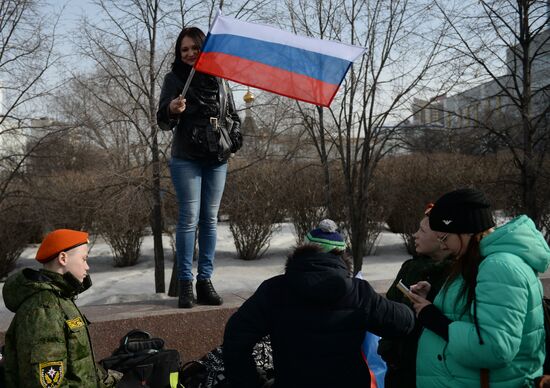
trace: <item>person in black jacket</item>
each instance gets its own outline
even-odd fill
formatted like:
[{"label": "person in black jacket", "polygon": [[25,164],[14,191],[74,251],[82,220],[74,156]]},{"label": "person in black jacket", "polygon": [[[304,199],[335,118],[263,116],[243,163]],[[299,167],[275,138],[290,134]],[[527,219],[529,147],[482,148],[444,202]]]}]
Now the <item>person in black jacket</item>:
[{"label": "person in black jacket", "polygon": [[160,129],[171,130],[175,128],[171,152],[170,170],[179,205],[179,216],[176,231],[176,250],[179,285],[178,307],[189,308],[194,304],[192,265],[197,225],[199,230],[198,245],[198,268],[196,288],[197,294],[196,302],[209,305],[221,305],[223,301],[214,288],[211,282],[216,243],[218,211],[224,189],[227,171],[227,161],[231,153],[235,152],[242,146],[242,137],[240,133],[240,119],[237,113],[232,95],[225,81],[203,73],[195,72],[185,97],[181,95],[192,68],[198,58],[205,36],[201,30],[195,27],[189,27],[182,30],[177,39],[175,46],[175,59],[172,65],[172,70],[165,76],[160,97],[157,119]]},{"label": "person in black jacket", "polygon": [[413,312],[403,304],[389,301],[376,293],[367,281],[352,277],[351,261],[345,253],[345,243],[332,220],[323,220],[318,227],[307,234],[305,244],[295,249],[288,259],[284,274],[266,280],[229,320],[225,329],[223,349],[226,377],[231,387],[248,388],[262,387],[263,382],[256,370],[252,355],[253,346],[264,336],[270,335],[273,352],[274,374],[274,386],[279,388],[330,387],[362,388],[370,386],[370,374],[361,352],[361,346],[367,330],[380,336],[390,336],[405,335],[413,329],[415,321]]},{"label": "person in black jacket", "polygon": [[[428,280],[432,286],[427,298],[431,302],[440,290],[450,271],[453,261],[453,257],[447,247],[439,241],[436,233],[430,229],[428,215],[433,204],[428,204],[424,216],[420,222],[418,230],[414,234],[416,255],[403,263],[394,281],[386,293],[386,297],[390,300],[406,304],[413,311],[412,302],[396,287],[400,279],[407,286],[415,284],[422,280]],[[422,331],[422,327],[418,321],[414,329],[409,335],[395,338],[383,338],[379,341],[378,352],[386,363],[387,367],[384,383],[384,388],[416,388],[416,352],[420,335]]]}]

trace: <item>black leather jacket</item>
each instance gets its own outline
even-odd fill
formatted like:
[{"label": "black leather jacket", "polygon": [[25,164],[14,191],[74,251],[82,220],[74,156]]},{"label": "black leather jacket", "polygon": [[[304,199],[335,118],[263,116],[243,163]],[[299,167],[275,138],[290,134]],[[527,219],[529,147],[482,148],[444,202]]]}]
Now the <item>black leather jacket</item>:
[{"label": "black leather jacket", "polygon": [[[171,153],[172,157],[184,159],[216,159],[206,153],[195,146],[191,139],[194,128],[204,125],[213,117],[218,118],[220,125],[227,127],[232,143],[232,152],[238,150],[242,143],[242,137],[240,133],[241,122],[236,110],[232,94],[226,83],[220,79],[200,72],[196,72],[186,94],[186,110],[180,115],[169,114],[169,103],[182,92],[186,80],[172,71],[165,76],[161,92],[157,114],[157,123],[162,130],[171,130],[175,128]],[[225,84],[226,94],[219,91]],[[220,110],[225,112],[224,117],[220,117]],[[225,109],[221,106],[220,101],[225,105]]]}]

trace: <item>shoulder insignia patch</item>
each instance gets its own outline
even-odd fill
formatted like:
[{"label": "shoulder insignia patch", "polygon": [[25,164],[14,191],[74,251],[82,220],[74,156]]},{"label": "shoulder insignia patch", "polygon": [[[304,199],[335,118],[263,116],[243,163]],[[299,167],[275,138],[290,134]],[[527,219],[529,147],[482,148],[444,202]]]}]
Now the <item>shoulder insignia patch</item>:
[{"label": "shoulder insignia patch", "polygon": [[84,326],[84,323],[80,316],[66,321],[67,324],[70,329],[74,329],[79,328]]},{"label": "shoulder insignia patch", "polygon": [[47,388],[54,388],[60,386],[64,376],[64,365],[62,361],[57,361],[55,362],[48,362],[39,364],[40,381],[42,387]]}]

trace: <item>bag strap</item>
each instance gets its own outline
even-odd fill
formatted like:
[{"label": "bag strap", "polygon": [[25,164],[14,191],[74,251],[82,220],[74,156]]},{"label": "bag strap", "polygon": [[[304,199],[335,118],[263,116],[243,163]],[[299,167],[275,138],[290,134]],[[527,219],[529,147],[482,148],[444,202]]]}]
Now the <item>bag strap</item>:
[{"label": "bag strap", "polygon": [[129,353],[143,353],[141,352],[150,353],[154,353],[160,351],[164,349],[164,340],[160,338],[151,338],[149,339],[145,339],[133,340],[129,342],[124,346],[124,350]]},{"label": "bag strap", "polygon": [[548,324],[550,324],[550,316],[549,307],[547,303],[546,299],[543,295],[542,300],[542,305],[544,316],[545,325]]},{"label": "bag strap", "polygon": [[483,369],[480,369],[480,387],[483,388],[489,388],[489,369],[485,368],[481,368]]},{"label": "bag strap", "polygon": [[224,123],[225,123],[226,119],[227,105],[227,83],[224,79],[218,78],[219,80],[220,102],[220,121]]},{"label": "bag strap", "polygon": [[134,329],[130,331],[121,339],[120,344],[121,346],[124,345],[133,340],[140,339],[150,339],[152,338],[151,334],[145,331],[138,329]]},{"label": "bag strap", "polygon": [[119,348],[114,353],[127,353],[136,354],[144,352],[145,353],[154,353],[163,349],[165,344],[163,339],[159,338],[153,338],[150,333],[139,329],[134,329],[129,332],[121,339]]}]

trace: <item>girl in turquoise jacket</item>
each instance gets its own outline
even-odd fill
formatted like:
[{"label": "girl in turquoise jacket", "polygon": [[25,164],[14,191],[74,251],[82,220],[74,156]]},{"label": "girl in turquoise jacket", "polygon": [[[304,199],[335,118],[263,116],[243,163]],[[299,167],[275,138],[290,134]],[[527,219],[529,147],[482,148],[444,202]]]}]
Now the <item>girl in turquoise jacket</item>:
[{"label": "girl in turquoise jacket", "polygon": [[534,378],[542,374],[542,366],[545,356],[545,338],[542,299],[542,287],[537,275],[548,268],[550,261],[550,249],[530,218],[522,215],[495,230],[488,202],[483,193],[473,189],[461,189],[445,194],[436,202],[429,215],[431,229],[437,232],[440,243],[452,251],[456,258],[450,276],[432,304],[424,298],[430,288],[429,282],[420,282],[412,286],[414,306],[419,320],[425,328],[420,339],[417,354],[417,386],[422,388],[461,387],[476,387],[507,388],[532,386]]}]

